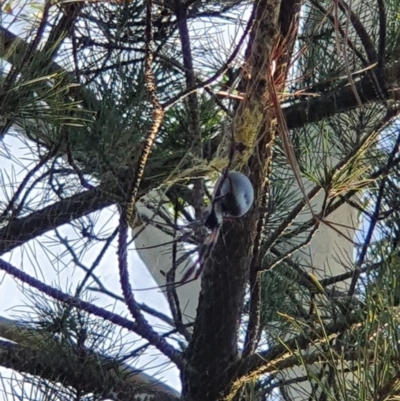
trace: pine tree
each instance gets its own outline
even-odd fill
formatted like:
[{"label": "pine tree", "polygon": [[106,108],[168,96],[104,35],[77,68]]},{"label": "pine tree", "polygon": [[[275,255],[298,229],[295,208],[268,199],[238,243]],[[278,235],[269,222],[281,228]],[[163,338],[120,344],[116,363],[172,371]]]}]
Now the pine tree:
[{"label": "pine tree", "polygon": [[[3,294],[14,278],[25,295],[23,312],[14,309],[0,320],[0,366],[4,368],[3,398],[45,399],[181,400],[190,401],[297,399],[395,400],[398,396],[398,220],[399,136],[397,126],[400,21],[398,3],[385,0],[374,2],[259,0],[254,2],[170,1],[70,1],[29,3],[7,0],[2,4],[2,22],[0,30],[1,127],[0,270],[4,272]],[[245,216],[224,221],[215,244],[203,223],[216,179],[234,169],[249,177],[255,192],[255,203]],[[136,254],[143,260],[169,304],[169,314],[138,301]],[[161,373],[148,370],[142,355],[156,354],[156,362],[172,365],[180,374],[181,392],[160,381]],[[110,289],[110,282],[120,282],[118,290]]]}]

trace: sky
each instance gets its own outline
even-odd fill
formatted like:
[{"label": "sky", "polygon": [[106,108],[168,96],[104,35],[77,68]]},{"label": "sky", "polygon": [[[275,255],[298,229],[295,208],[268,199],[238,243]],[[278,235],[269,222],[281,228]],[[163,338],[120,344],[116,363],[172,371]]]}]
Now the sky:
[{"label": "sky", "polygon": [[[28,244],[2,256],[4,260],[33,276],[67,292],[78,284],[84,277],[84,272],[75,265],[71,256],[65,253],[65,247],[54,244],[59,240],[51,233],[32,240]],[[0,141],[0,156],[1,160],[0,173],[4,180],[12,173],[10,182],[3,182],[1,186],[0,200],[2,205],[6,198],[4,192],[6,188],[9,198],[13,175],[19,183],[27,171],[23,161],[31,157],[27,148],[25,140],[21,141],[18,136],[11,133]],[[29,312],[31,300],[26,288],[9,276],[0,272],[0,316],[14,319],[23,318]],[[158,372],[158,377],[176,389],[180,389],[180,383],[177,370],[171,366],[167,369],[163,365],[166,359],[156,351],[152,350],[140,359],[140,365],[146,366],[146,373]],[[108,290],[121,295],[115,245],[106,254],[100,265],[96,270],[96,275],[101,278]],[[133,288],[143,288],[154,287],[156,284],[143,263],[134,250],[130,250],[128,257],[131,284]],[[169,315],[168,305],[163,295],[157,290],[150,291],[140,291],[135,294],[136,300]],[[127,315],[127,310],[119,303],[102,294],[93,291],[92,296],[96,297],[96,305]],[[107,208],[102,211],[96,221],[96,226],[99,230],[104,226],[115,228],[118,222],[118,217],[113,208]],[[81,260],[86,266],[90,266],[100,249],[102,244],[98,245],[82,256]],[[65,225],[58,230],[62,237],[73,240],[77,235],[74,229]],[[2,157],[7,152],[22,161],[22,165],[13,162]],[[132,349],[138,347],[141,343],[136,336],[131,336],[131,341],[136,338],[136,343],[132,344]],[[150,323],[160,324],[159,320],[147,316]],[[33,198],[41,194],[32,193]]]}]

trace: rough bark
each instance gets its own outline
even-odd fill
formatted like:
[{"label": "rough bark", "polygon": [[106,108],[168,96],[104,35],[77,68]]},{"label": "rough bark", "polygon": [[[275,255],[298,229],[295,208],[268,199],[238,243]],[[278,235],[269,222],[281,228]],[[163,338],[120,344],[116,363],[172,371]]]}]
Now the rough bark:
[{"label": "rough bark", "polygon": [[[215,401],[228,391],[232,383],[232,376],[228,367],[238,359],[238,330],[240,323],[246,286],[249,278],[249,267],[253,254],[253,247],[257,232],[257,227],[260,216],[254,212],[237,222],[224,223],[223,231],[219,241],[205,261],[198,310],[193,332],[193,338],[189,345],[186,355],[188,363],[186,371],[182,372],[183,390],[184,399],[190,401]],[[275,127],[273,123],[273,112],[268,108],[270,77],[270,65],[278,31],[277,26],[280,7],[280,2],[266,0],[255,4],[254,23],[246,55],[246,67],[250,74],[250,79],[245,81],[247,97],[238,107],[234,121],[234,135],[236,140],[244,143],[252,154],[248,160],[242,154],[238,159],[238,164],[249,177],[255,190],[256,208],[261,206],[271,159],[271,147],[273,142]]]},{"label": "rough bark", "polygon": [[75,355],[69,350],[62,349],[60,345],[47,343],[40,348],[34,349],[5,341],[0,341],[0,365],[20,373],[25,373],[55,382],[59,382],[66,387],[70,386],[85,393],[93,393],[100,397],[120,401],[138,399],[146,394],[148,401],[178,401],[178,395],[172,390],[143,374],[139,370],[125,369],[116,362],[96,355]]}]

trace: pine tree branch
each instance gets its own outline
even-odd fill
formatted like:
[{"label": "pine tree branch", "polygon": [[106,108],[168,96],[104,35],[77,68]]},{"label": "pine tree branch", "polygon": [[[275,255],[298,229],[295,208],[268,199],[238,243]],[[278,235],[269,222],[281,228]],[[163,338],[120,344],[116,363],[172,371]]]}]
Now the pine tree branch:
[{"label": "pine tree branch", "polygon": [[118,231],[118,250],[117,252],[121,286],[125,301],[133,319],[135,320],[136,324],[140,326],[146,334],[147,340],[153,345],[160,349],[169,349],[173,352],[171,347],[164,338],[154,331],[153,327],[151,326],[142,313],[140,308],[135,298],[130,284],[128,266],[128,226],[123,215],[121,214],[120,219],[120,223]]},{"label": "pine tree branch", "polygon": [[[353,90],[349,85],[327,93],[322,93],[321,96],[301,101],[282,110],[287,123],[288,129],[293,129],[302,127],[310,123],[314,123],[335,115],[352,110],[359,106]],[[29,44],[3,27],[0,27],[0,56],[11,63],[15,63],[19,56],[28,50]],[[391,99],[396,100],[400,97],[398,85],[400,81],[400,62],[388,67],[386,67],[383,72],[384,82],[389,95],[387,100]],[[380,96],[376,93],[376,89],[371,81],[370,74],[365,72],[355,84],[358,93],[363,104],[380,101]],[[99,105],[94,95],[81,86],[71,88],[71,92],[77,100],[83,100],[86,108],[91,105],[90,109],[98,109]],[[65,71],[61,66],[54,62],[50,64],[50,72],[62,71],[65,72],[69,82],[75,82],[73,74]],[[190,94],[190,90],[175,100],[170,104],[176,103],[180,99]],[[167,108],[171,105],[167,102],[162,105]],[[39,52],[34,52],[35,57],[40,57]]]},{"label": "pine tree branch", "polygon": [[[188,9],[186,4],[181,0],[174,0],[174,10],[177,20],[177,26],[179,34],[181,46],[186,85],[186,89],[189,90],[195,87],[196,82],[188,24],[187,17],[187,13]],[[188,126],[188,132],[190,136],[191,148],[194,156],[200,159],[203,157],[203,150],[200,126],[199,109],[199,104],[197,96],[197,91],[193,91],[187,98]],[[193,197],[194,201],[193,205],[196,219],[201,219],[202,215],[202,211],[204,194],[204,181],[201,179],[195,179],[193,185]],[[197,230],[197,238],[201,239],[201,232]]]},{"label": "pine tree branch", "polygon": [[[302,127],[307,124],[317,122],[328,118],[340,113],[349,111],[359,107],[358,103],[351,86],[345,86],[314,98],[299,102],[282,110],[289,129],[293,129]],[[385,87],[388,88],[388,98],[385,100],[392,100],[397,101],[400,97],[400,62],[388,67],[386,67],[383,74]],[[355,84],[356,89],[362,104],[381,101],[381,96],[378,94],[369,74],[365,72]]]},{"label": "pine tree branch", "polygon": [[[13,65],[18,65],[30,48],[30,44],[4,27],[0,25],[0,57]],[[93,93],[83,86],[77,85],[69,89],[68,95],[73,95],[76,101],[83,101],[82,105],[88,110],[98,110],[101,108],[101,104]],[[59,64],[54,61],[47,60],[45,67],[46,71],[42,72],[45,76],[49,73],[62,73],[67,83],[77,83],[74,74],[66,70]],[[25,63],[29,63],[33,59],[38,60],[47,59],[48,56],[41,50],[33,50],[30,57]],[[24,79],[29,79],[31,78],[25,75]],[[25,69],[20,72],[25,74]],[[34,73],[38,74],[38,70]]]},{"label": "pine tree branch", "polygon": [[146,5],[145,49],[144,80],[146,89],[152,109],[152,116],[151,123],[142,144],[139,156],[133,155],[131,157],[130,170],[127,175],[134,179],[129,183],[128,196],[125,208],[125,217],[128,223],[133,225],[135,204],[138,198],[140,185],[143,178],[146,166],[153,146],[161,127],[165,112],[159,101],[157,90],[157,86],[153,69],[153,62],[154,58],[153,47],[154,37],[152,19],[152,8],[153,4],[152,0],[147,0]]},{"label": "pine tree branch", "polygon": [[60,6],[62,10],[62,15],[60,19],[50,32],[47,40],[43,50],[51,55],[51,58],[53,58],[57,55],[58,51],[61,46],[63,41],[71,32],[75,24],[75,22],[80,12],[84,6],[84,3],[76,2],[68,2]]},{"label": "pine tree branch", "polygon": [[96,211],[114,204],[118,199],[122,199],[123,191],[117,186],[113,187],[107,184],[103,184],[91,190],[86,191],[55,203],[42,209],[32,213],[27,216],[11,220],[7,225],[0,230],[0,255],[10,251],[26,242],[75,219],[80,218]]},{"label": "pine tree branch", "polygon": [[[118,182],[114,177],[111,177],[103,183],[92,189],[77,194],[50,205],[42,209],[20,218],[15,218],[9,221],[7,225],[3,226],[0,230],[0,256],[45,233],[63,225],[114,204],[120,204],[124,202],[126,198],[126,189],[123,184]],[[139,193],[139,197],[145,195],[151,188],[149,181],[143,180]],[[121,181],[123,178],[123,173],[121,173]]]},{"label": "pine tree branch", "polygon": [[[343,333],[353,325],[361,323],[365,318],[362,312],[342,316],[324,327],[309,331],[287,341],[283,344],[279,344],[263,352],[252,355],[233,364],[230,369],[232,376],[236,376],[235,382],[227,399],[231,399],[237,391],[244,383],[252,380],[264,374],[280,371],[292,367],[301,365],[302,359],[292,353],[296,350],[304,350],[318,342],[323,342],[332,336],[336,336]],[[322,355],[318,352],[310,354],[308,359],[304,356],[306,363],[311,364],[319,360]]]},{"label": "pine tree branch", "polygon": [[[187,386],[186,390],[193,401],[202,401],[206,399],[218,399],[230,385],[230,378],[226,369],[221,369],[221,366],[228,366],[238,358],[238,331],[242,312],[252,250],[259,216],[254,213],[249,213],[239,222],[227,222],[223,227],[224,232],[213,249],[211,254],[204,262],[204,270],[202,278],[202,286],[192,340],[187,351],[187,359],[194,372],[187,370],[185,380]],[[250,78],[245,80],[247,99],[237,108],[234,123],[234,141],[243,142],[248,151],[238,155],[237,163],[249,176],[255,191],[255,207],[261,207],[262,196],[270,169],[271,153],[275,127],[272,122],[272,111],[267,108],[270,70],[266,66],[270,65],[272,54],[276,41],[277,26],[280,8],[280,1],[271,1],[267,0],[256,3],[252,15],[254,21],[246,54],[246,62]]]},{"label": "pine tree branch", "polygon": [[[157,191],[149,193],[137,203],[137,214],[143,222],[138,221],[136,226],[133,229],[133,236],[138,238],[135,241],[136,251],[159,286],[165,286],[166,280],[162,272],[174,263],[171,242],[175,238],[171,235],[163,230],[166,222],[160,215],[155,212],[156,208],[164,199],[162,195]],[[196,311],[198,302],[198,295],[200,291],[200,280],[195,280],[182,286],[178,286],[176,290],[182,309],[182,319],[184,324],[192,323],[196,315]],[[176,253],[176,262],[175,281],[180,282],[185,272],[192,266],[193,262],[191,258],[185,258],[187,251],[182,243],[180,243]]]},{"label": "pine tree branch", "polygon": [[0,317],[0,336],[14,343],[0,340],[0,365],[20,373],[26,373],[55,382],[61,382],[64,387],[71,386],[86,393],[93,393],[98,396],[118,401],[132,400],[135,396],[146,395],[153,401],[175,401],[179,399],[179,394],[173,389],[149,376],[140,370],[133,368],[126,364],[89,352],[82,354],[71,348],[67,350],[62,348],[59,343],[51,338],[49,334],[45,335],[26,324],[2,317]]},{"label": "pine tree branch", "polygon": [[[253,354],[258,345],[261,335],[261,293],[260,272],[262,269],[262,260],[265,254],[260,251],[264,240],[264,230],[267,218],[265,213],[261,213],[257,225],[252,258],[250,266],[249,282],[250,286],[249,319],[246,332],[243,350],[243,356],[247,356]],[[282,82],[286,81],[289,70],[288,66],[293,55],[293,49],[298,29],[300,5],[297,0],[289,0],[281,3],[279,18],[280,35],[282,42],[280,47],[284,49],[276,64],[280,67],[280,72],[276,71],[275,74],[284,77],[279,80]],[[262,196],[261,208],[268,208],[269,198],[269,177],[267,176]]]},{"label": "pine tree branch", "polygon": [[154,338],[153,333],[148,326],[139,324],[142,322],[132,321],[114,313],[110,312],[91,303],[72,296],[46,284],[27,274],[8,263],[0,259],[0,269],[15,278],[46,295],[69,306],[74,307],[111,322],[116,325],[124,328],[137,334],[146,340],[160,351],[179,367],[182,368],[183,362],[182,356],[180,352],[176,350],[169,344],[164,341],[158,341],[158,338]]}]

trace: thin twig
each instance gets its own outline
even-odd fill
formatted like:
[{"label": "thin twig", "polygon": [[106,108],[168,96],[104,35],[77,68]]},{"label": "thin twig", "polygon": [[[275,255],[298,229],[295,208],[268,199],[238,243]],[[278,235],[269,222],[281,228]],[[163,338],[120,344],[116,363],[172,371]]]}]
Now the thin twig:
[{"label": "thin twig", "polygon": [[[12,197],[6,208],[5,208],[0,217],[0,219],[7,216],[8,212],[12,211],[12,218],[17,217],[21,210],[25,202],[21,202],[17,207],[16,203],[19,197],[31,178],[57,154],[60,144],[58,144],[43,157],[41,159],[37,165],[29,171],[22,181],[17,190]],[[26,191],[30,193],[30,190]]]},{"label": "thin twig", "polygon": [[[186,85],[187,90],[193,88],[196,84],[191,47],[189,32],[187,21],[187,8],[182,0],[174,0],[174,9],[177,19],[177,25],[180,39]],[[188,132],[190,137],[192,153],[199,159],[203,158],[202,138],[201,138],[199,114],[199,105],[196,90],[188,95],[187,100],[188,122]],[[195,179],[193,185],[193,205],[196,219],[201,219],[202,214],[204,193],[203,192],[203,179]],[[201,237],[200,231],[197,236]]]},{"label": "thin twig", "polygon": [[[174,328],[174,323],[172,319],[168,316],[161,312],[143,303],[139,303],[139,307],[142,311],[155,317],[161,320],[165,323]],[[93,287],[87,287],[87,290],[100,293],[108,296],[116,300],[116,301],[125,302],[124,298],[106,289],[103,284],[97,278],[96,283],[99,288]]]},{"label": "thin twig", "polygon": [[98,284],[99,280],[100,281],[94,273],[94,271],[99,265],[102,259],[118,232],[118,227],[114,231],[105,242],[105,243],[98,255],[92,264],[90,268],[87,268],[80,260],[66,238],[63,238],[56,229],[56,234],[59,240],[67,249],[73,258],[75,264],[81,268],[86,272],[85,276],[81,282],[77,287],[75,293],[75,297],[79,297],[87,282],[91,277]]},{"label": "thin twig", "polygon": [[69,135],[68,131],[65,136],[66,153],[68,162],[78,176],[79,179],[82,186],[83,187],[87,189],[92,189],[94,188],[85,178],[81,170],[77,165],[75,162],[70,146]]},{"label": "thin twig", "polygon": [[[377,63],[381,63],[380,68],[380,72],[384,71],[383,70],[383,64],[384,60],[379,60],[378,54],[370,37],[364,26],[361,22],[359,18],[344,0],[337,0],[340,8],[342,12],[348,15],[353,26],[362,43],[367,56],[368,60],[371,65]],[[387,93],[386,88],[384,85],[383,73],[381,77],[377,77],[376,73],[373,70],[368,72],[377,94],[380,99],[385,102]],[[382,23],[382,19],[380,15],[380,23]],[[384,42],[386,37],[383,37]]]},{"label": "thin twig", "polygon": [[[367,254],[372,238],[376,225],[379,220],[380,211],[385,189],[387,179],[387,175],[385,174],[380,183],[377,198],[375,205],[374,211],[371,217],[371,221],[365,238],[364,243],[359,256],[355,264],[356,268],[356,273],[353,277],[348,292],[349,296],[353,295],[358,279],[360,275],[360,269],[363,264]],[[386,165],[386,173],[388,172],[396,156],[399,151],[400,141],[400,134],[399,134],[388,158]]]},{"label": "thin twig", "polygon": [[[316,346],[318,342],[322,344],[332,335],[342,333],[349,329],[352,325],[360,323],[364,320],[364,316],[360,313],[358,314],[344,315],[339,317],[336,321],[315,330],[309,330],[289,340],[284,344],[279,344],[265,351],[250,356],[234,364],[231,368],[232,372],[236,375],[237,380],[232,387],[232,391],[231,396],[246,382],[260,376],[261,374],[272,373],[295,366],[300,364],[298,355],[294,355],[292,350],[299,349],[305,349],[312,344]],[[322,355],[318,352],[307,355],[307,364],[311,364],[320,359]],[[231,400],[230,397],[225,398]]]},{"label": "thin twig", "polygon": [[128,254],[127,250],[128,234],[128,226],[126,221],[122,214],[121,215],[118,236],[118,262],[121,286],[125,302],[129,310],[137,325],[141,327],[142,331],[146,333],[146,339],[153,345],[160,349],[166,347],[171,347],[167,342],[154,331],[152,327],[145,318],[142,313],[139,306],[134,297],[129,278],[128,265]]},{"label": "thin twig", "polygon": [[377,0],[379,17],[379,31],[378,54],[378,60],[377,73],[376,73],[379,84],[386,91],[384,76],[384,70],[386,58],[387,27],[387,22],[385,4],[384,0]]},{"label": "thin twig", "polygon": [[[78,299],[44,283],[37,279],[27,274],[13,266],[9,263],[0,259],[0,270],[4,271],[8,274],[14,277],[32,287],[38,290],[42,293],[65,304],[87,312],[103,319],[111,322],[118,326],[122,327],[128,330],[136,333],[150,342],[154,339],[151,334],[148,339],[148,333],[145,327],[141,326],[138,322],[133,322],[114,313],[110,312],[91,303]],[[156,341],[153,345],[158,349],[180,368],[183,362],[181,353],[164,341]]]},{"label": "thin twig", "polygon": [[252,27],[254,22],[254,18],[249,18],[248,22],[242,36],[239,41],[238,44],[232,53],[228,58],[224,64],[208,79],[204,81],[199,83],[192,88],[187,89],[181,93],[167,101],[162,104],[163,108],[166,110],[171,107],[178,102],[186,97],[202,88],[204,88],[210,85],[224,73],[228,69],[239,53]]},{"label": "thin twig", "polygon": [[128,192],[128,202],[126,206],[125,215],[126,220],[131,224],[134,218],[134,210],[141,182],[143,177],[146,164],[152,147],[161,125],[165,112],[158,100],[154,75],[152,70],[153,56],[153,49],[152,51],[153,41],[152,14],[152,0],[146,0],[146,17],[145,40],[145,47],[144,78],[147,91],[153,108],[152,117],[152,122],[147,132],[147,136],[143,143],[141,152],[136,163],[134,160],[129,175],[135,177],[131,183]]},{"label": "thin twig", "polygon": [[[189,342],[191,335],[185,327],[182,320],[182,314],[178,294],[177,296],[175,281],[177,265],[177,241],[175,240],[172,244],[172,264],[171,269],[167,272],[166,277],[167,284],[166,285],[166,294],[167,298],[173,318],[174,324],[180,334],[182,334]],[[175,197],[174,216],[174,224],[177,225],[178,213],[177,203],[179,203],[178,196]],[[174,232],[174,237],[176,236],[176,232]]]}]

